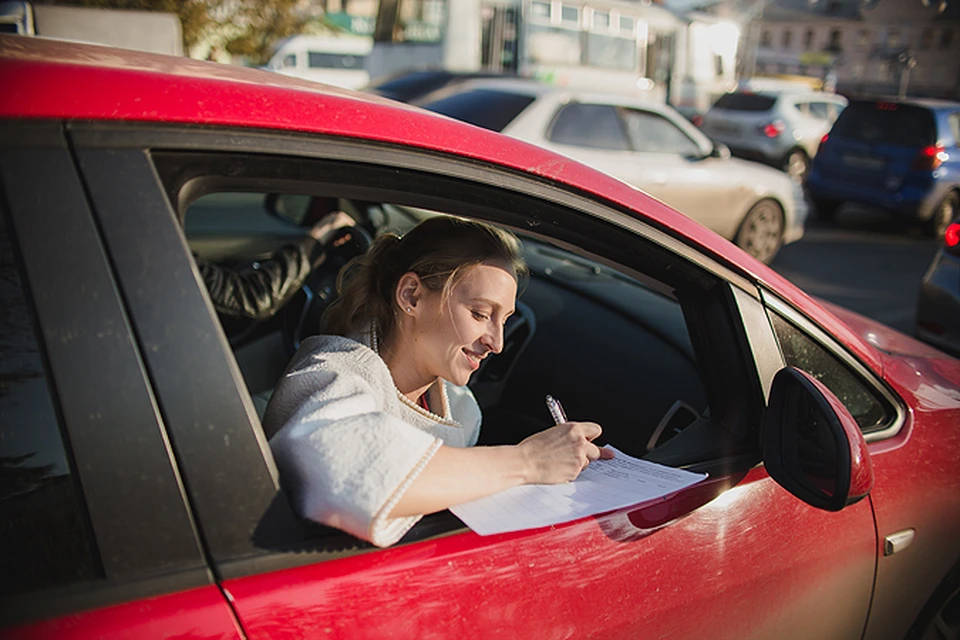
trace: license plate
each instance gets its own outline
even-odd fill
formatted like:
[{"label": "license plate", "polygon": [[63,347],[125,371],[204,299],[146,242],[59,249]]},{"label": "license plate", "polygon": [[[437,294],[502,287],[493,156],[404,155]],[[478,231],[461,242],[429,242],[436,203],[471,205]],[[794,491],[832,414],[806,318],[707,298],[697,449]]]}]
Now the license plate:
[{"label": "license plate", "polygon": [[884,159],[874,156],[865,155],[859,154],[847,153],[842,155],[842,163],[846,166],[851,168],[875,171],[883,171],[886,165]]}]

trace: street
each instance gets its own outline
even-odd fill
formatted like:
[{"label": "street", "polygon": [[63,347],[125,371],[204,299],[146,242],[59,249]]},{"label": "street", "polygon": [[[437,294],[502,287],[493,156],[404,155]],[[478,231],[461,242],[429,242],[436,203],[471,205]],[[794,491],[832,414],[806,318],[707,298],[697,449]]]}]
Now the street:
[{"label": "street", "polygon": [[843,306],[911,335],[913,331],[915,305],[920,282],[937,249],[937,241],[921,234],[919,229],[902,224],[884,214],[848,206],[840,211],[836,224],[827,225],[812,218],[808,220],[804,239],[783,247],[771,266],[785,277],[812,295]]}]

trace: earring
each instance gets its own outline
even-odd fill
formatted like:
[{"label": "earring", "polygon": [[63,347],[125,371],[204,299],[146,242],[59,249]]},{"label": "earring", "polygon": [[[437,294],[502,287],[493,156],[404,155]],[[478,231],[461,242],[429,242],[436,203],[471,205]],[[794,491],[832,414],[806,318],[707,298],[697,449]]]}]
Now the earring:
[{"label": "earring", "polygon": [[407,307],[406,309],[406,313],[407,311],[408,313],[412,312],[412,308],[411,307]]}]

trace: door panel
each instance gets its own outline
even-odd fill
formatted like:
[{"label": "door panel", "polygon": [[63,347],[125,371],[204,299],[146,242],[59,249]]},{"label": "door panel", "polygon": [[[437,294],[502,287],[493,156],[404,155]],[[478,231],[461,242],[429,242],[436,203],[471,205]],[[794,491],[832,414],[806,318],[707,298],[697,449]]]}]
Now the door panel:
[{"label": "door panel", "polygon": [[[789,495],[758,468],[712,502],[664,526],[641,528],[632,523],[656,520],[658,510],[667,511],[684,496],[631,513],[628,509],[558,527],[489,537],[467,533],[305,567],[227,581],[224,586],[234,600],[241,623],[250,638],[298,638],[319,633],[331,638],[534,637],[702,637],[706,628],[714,639],[754,637],[847,639],[861,635],[868,610],[875,566],[875,540],[871,508],[867,500],[836,514],[815,510]],[[721,490],[728,479],[718,478],[713,485]]]},{"label": "door panel", "polygon": [[220,590],[215,587],[203,587],[197,589],[71,615],[17,628],[4,630],[5,640],[60,640],[67,638],[78,640],[140,640],[146,638],[189,638],[197,640],[224,640],[243,637],[235,619]]}]

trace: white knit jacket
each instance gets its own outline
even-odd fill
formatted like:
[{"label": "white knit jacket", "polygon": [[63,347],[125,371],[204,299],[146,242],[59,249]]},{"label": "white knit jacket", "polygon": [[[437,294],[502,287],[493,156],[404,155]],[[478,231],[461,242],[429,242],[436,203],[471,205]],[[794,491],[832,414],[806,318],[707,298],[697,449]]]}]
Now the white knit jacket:
[{"label": "white knit jacket", "polygon": [[482,412],[470,390],[441,380],[428,391],[431,403],[441,402],[436,414],[425,410],[398,392],[386,363],[369,345],[343,337],[322,335],[305,339],[277,386],[264,415],[263,423],[283,482],[299,514],[314,521],[341,529],[383,548],[397,542],[422,516],[391,518],[386,517],[442,444],[466,448],[477,443]]}]

